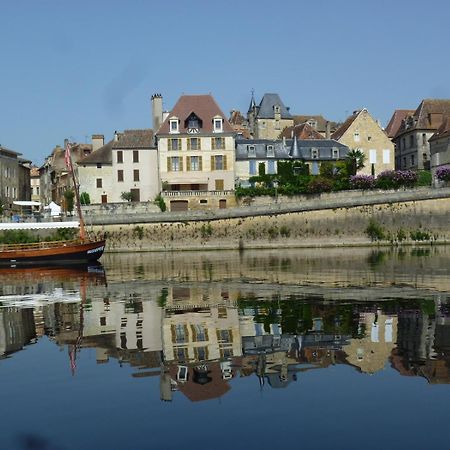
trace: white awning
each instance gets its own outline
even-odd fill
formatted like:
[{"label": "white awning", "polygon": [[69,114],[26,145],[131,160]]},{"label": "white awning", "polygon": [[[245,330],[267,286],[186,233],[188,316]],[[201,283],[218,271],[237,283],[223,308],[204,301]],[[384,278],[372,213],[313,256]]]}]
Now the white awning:
[{"label": "white awning", "polygon": [[13,201],[13,204],[20,206],[40,206],[41,204],[40,202],[32,201]]},{"label": "white awning", "polygon": [[70,228],[79,228],[79,221],[64,221],[62,222],[28,222],[14,223],[10,222],[4,223],[0,222],[0,231],[9,230],[30,230],[47,229]]}]

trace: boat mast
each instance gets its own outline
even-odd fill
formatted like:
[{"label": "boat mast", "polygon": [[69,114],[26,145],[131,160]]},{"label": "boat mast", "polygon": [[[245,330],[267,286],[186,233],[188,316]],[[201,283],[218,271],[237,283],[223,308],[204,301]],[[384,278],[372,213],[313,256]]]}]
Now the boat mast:
[{"label": "boat mast", "polygon": [[81,207],[79,192],[79,186],[76,179],[72,162],[70,146],[68,142],[66,146],[65,157],[66,165],[69,172],[71,173],[73,181],[76,201],[77,209],[80,225],[80,239],[85,241],[86,237],[86,232],[83,218],[82,214]]}]

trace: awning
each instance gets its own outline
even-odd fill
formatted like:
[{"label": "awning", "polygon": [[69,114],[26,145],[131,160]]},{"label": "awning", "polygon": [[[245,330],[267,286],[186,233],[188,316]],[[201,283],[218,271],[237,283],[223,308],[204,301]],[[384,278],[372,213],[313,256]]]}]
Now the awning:
[{"label": "awning", "polygon": [[13,204],[20,206],[40,206],[41,204],[40,202],[32,201],[13,201]]},{"label": "awning", "polygon": [[79,228],[79,221],[64,221],[62,222],[24,222],[16,223],[6,222],[4,223],[0,222],[0,231],[11,230],[28,230],[47,229],[70,228]]}]

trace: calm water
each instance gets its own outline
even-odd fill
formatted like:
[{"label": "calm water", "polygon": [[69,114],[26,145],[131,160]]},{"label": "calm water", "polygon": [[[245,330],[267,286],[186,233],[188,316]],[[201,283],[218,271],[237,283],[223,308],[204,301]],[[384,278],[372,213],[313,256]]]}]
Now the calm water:
[{"label": "calm water", "polygon": [[376,251],[368,249],[345,249],[280,251],[105,255],[102,265],[68,270],[56,269],[0,270],[0,376],[2,391],[0,410],[2,421],[0,449],[107,449],[252,448],[423,449],[446,446],[450,403],[450,247],[428,248],[399,251]]}]

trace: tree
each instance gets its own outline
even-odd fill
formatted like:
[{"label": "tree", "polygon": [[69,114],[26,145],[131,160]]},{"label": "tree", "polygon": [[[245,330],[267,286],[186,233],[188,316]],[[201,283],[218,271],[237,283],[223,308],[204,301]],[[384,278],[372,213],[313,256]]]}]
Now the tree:
[{"label": "tree", "polygon": [[64,193],[64,197],[66,201],[66,211],[72,213],[74,208],[74,201],[75,193],[73,190],[69,189],[67,189]]},{"label": "tree", "polygon": [[365,155],[362,151],[357,149],[352,149],[347,155],[345,160],[348,167],[348,173],[351,175],[356,175],[357,171],[365,167],[364,163],[365,163],[366,156]]},{"label": "tree", "polygon": [[129,202],[131,202],[133,198],[133,195],[131,191],[126,191],[128,192],[122,192],[120,197],[121,197],[122,200]]},{"label": "tree", "polygon": [[85,192],[82,192],[80,196],[80,201],[81,205],[90,205],[90,197],[89,193]]}]

